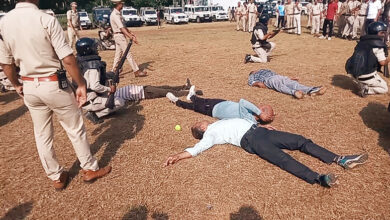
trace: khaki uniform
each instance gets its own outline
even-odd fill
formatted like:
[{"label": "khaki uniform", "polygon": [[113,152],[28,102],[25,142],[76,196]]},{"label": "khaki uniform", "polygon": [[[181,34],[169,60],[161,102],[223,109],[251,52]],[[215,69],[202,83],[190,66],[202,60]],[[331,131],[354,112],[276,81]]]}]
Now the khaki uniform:
[{"label": "khaki uniform", "polygon": [[278,7],[279,9],[279,4],[276,4],[274,9],[276,13],[276,16],[274,24],[275,27],[278,27],[279,14]]},{"label": "khaki uniform", "polygon": [[248,31],[248,10],[244,5],[243,9],[244,7],[242,19],[242,23],[243,31],[246,32]]},{"label": "khaki uniform", "polygon": [[306,6],[307,10],[308,18],[307,24],[307,28],[310,28],[312,25],[312,7],[313,7],[312,3],[309,2]]},{"label": "khaki uniform", "polygon": [[[243,23],[242,20],[243,22],[243,16],[244,16],[243,14],[245,13],[245,9],[243,5],[240,5],[240,7],[237,7],[235,12],[236,14],[236,30],[238,31],[240,30]],[[243,29],[244,31],[244,28]]]},{"label": "khaki uniform", "polygon": [[321,5],[318,3],[312,5],[312,25],[311,34],[319,34],[320,29],[321,17]]},{"label": "khaki uniform", "polygon": [[[292,3],[288,4],[286,4],[285,7],[285,13],[287,24],[286,23],[287,28],[294,27],[294,4]],[[292,33],[294,31],[292,30],[288,30],[288,33]]]},{"label": "khaki uniform", "polygon": [[[268,42],[270,47],[269,48],[265,48],[257,41],[256,43],[252,45],[252,47],[257,56],[250,55],[250,61],[260,63],[264,63],[268,62],[268,58],[275,47],[277,45],[273,42]],[[255,35],[258,40],[264,39],[265,34],[263,32],[261,29],[256,29],[253,34]]]},{"label": "khaki uniform", "polygon": [[294,18],[293,25],[295,26],[292,26],[297,28],[295,29],[294,29],[296,34],[300,35],[301,33],[301,13],[302,7],[301,3],[296,4],[298,5],[294,4],[294,11],[293,9],[294,14]]},{"label": "khaki uniform", "polygon": [[352,37],[355,38],[357,37],[358,29],[360,29],[360,36],[363,36],[364,34],[365,29],[364,25],[366,21],[367,14],[367,10],[368,4],[364,2],[360,4],[360,10],[359,10],[357,15],[353,26]]},{"label": "khaki uniform", "polygon": [[248,26],[249,32],[253,32],[253,28],[255,27],[257,18],[257,6],[253,3],[249,3],[247,7],[248,9]]},{"label": "khaki uniform", "polygon": [[[114,39],[116,48],[114,61],[113,66],[113,71],[119,62],[122,55],[126,49],[128,44],[128,42],[125,36],[121,31],[120,29],[124,27],[125,27],[123,22],[124,22],[121,12],[114,8],[110,16],[110,22],[112,30],[114,34]],[[135,72],[139,70],[139,68],[134,59],[130,51],[129,52],[127,56],[127,59],[133,71]]]},{"label": "khaki uniform", "polygon": [[[78,30],[80,26],[80,21],[79,16],[77,11],[75,12],[72,10],[68,10],[67,13],[68,28],[67,29],[69,42],[70,46],[73,46],[73,42],[76,42],[79,38]],[[69,22],[69,20],[70,20],[74,28],[74,31]]]},{"label": "khaki uniform", "polygon": [[341,14],[338,20],[338,35],[340,35],[341,36],[344,30],[344,28],[346,24],[346,18],[345,14],[348,7],[348,2],[346,1],[342,3],[340,9],[339,13]]},{"label": "khaki uniform", "polygon": [[16,4],[15,9],[11,11],[0,20],[0,33],[3,37],[3,41],[0,40],[0,63],[7,64],[14,64],[20,67],[20,76],[35,78],[34,81],[23,81],[24,102],[29,109],[34,126],[34,133],[39,156],[45,171],[49,178],[53,180],[58,180],[63,171],[63,167],[59,165],[53,147],[53,125],[52,120],[54,112],[72,143],[82,168],[86,170],[98,170],[98,164],[96,159],[92,156],[87,138],[87,134],[84,126],[81,112],[78,108],[72,89],[60,90],[57,81],[39,81],[39,77],[47,77],[53,75],[60,67],[60,59],[73,54],[72,49],[66,41],[62,28],[56,18],[52,16],[40,11],[37,6],[31,3],[23,2]]},{"label": "khaki uniform", "polygon": [[356,7],[357,7],[356,1],[349,1],[347,4],[347,9],[345,13],[346,22],[342,35],[346,37],[352,34],[352,30],[355,19],[355,14],[351,11]]}]

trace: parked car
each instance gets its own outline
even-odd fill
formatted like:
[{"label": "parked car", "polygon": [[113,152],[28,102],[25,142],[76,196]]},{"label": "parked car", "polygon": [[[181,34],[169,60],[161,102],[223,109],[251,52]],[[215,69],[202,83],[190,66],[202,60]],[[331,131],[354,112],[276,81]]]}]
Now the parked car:
[{"label": "parked car", "polygon": [[226,12],[225,11],[222,6],[214,5],[215,6],[210,6],[211,16],[213,20],[213,21],[217,21],[228,20],[228,16]]},{"label": "parked car", "polygon": [[79,12],[80,24],[83,29],[88,29],[92,28],[92,23],[89,18],[88,13],[84,11],[81,11]]},{"label": "parked car", "polygon": [[307,5],[309,2],[301,2],[302,6],[302,9],[301,14],[303,15],[307,15],[308,14]]},{"label": "parked car", "polygon": [[[266,2],[268,3],[257,3],[257,8],[258,12],[262,14],[266,14],[271,17],[276,17],[276,13],[275,10],[270,3]],[[260,14],[259,15],[260,17]]]},{"label": "parked car", "polygon": [[93,28],[96,27],[101,27],[105,26],[110,25],[110,19],[111,9],[107,7],[94,7],[92,11],[92,17],[93,19],[92,24]]},{"label": "parked car", "polygon": [[139,15],[138,17],[137,9],[136,9],[132,7],[124,7],[122,10],[122,16],[125,22],[126,26],[142,26],[143,23],[140,17]]},{"label": "parked car", "polygon": [[144,22],[145,25],[157,25],[157,13],[155,9],[154,8],[146,7],[141,7],[140,10],[140,15],[142,22]]},{"label": "parked car", "polygon": [[184,23],[188,23],[189,21],[189,19],[187,15],[183,13],[183,9],[180,7],[165,7],[164,10],[164,19],[165,19],[167,23],[175,24]]},{"label": "parked car", "polygon": [[199,22],[198,23],[207,21],[211,22],[212,20],[211,14],[208,6],[203,6],[187,5],[186,4],[184,8],[184,12],[188,17],[189,21],[195,22]]}]

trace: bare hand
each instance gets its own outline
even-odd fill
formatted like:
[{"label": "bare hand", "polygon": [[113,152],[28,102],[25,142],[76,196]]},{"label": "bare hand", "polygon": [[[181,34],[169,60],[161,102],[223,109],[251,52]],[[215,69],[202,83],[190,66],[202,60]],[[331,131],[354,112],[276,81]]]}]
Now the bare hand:
[{"label": "bare hand", "polygon": [[176,154],[177,155],[173,155],[167,158],[166,162],[164,163],[163,167],[168,167],[166,166],[172,165],[179,161],[183,159],[191,158],[192,156],[191,154],[186,151],[184,151],[184,152]]},{"label": "bare hand", "polygon": [[298,81],[299,81],[299,78],[297,77],[292,77],[291,80]]},{"label": "bare hand", "polygon": [[82,105],[86,103],[87,97],[86,93],[86,89],[85,87],[81,87],[79,86],[76,90],[75,94],[76,96],[76,101],[78,102],[78,106],[79,108],[83,106]]},{"label": "bare hand", "polygon": [[110,87],[111,90],[110,93],[115,93],[116,91],[116,87],[117,86],[113,85],[111,86]]},{"label": "bare hand", "polygon": [[259,127],[261,127],[265,128],[269,130],[276,130],[273,126],[269,125],[259,125]]},{"label": "bare hand", "polygon": [[18,85],[20,86],[14,86],[15,89],[18,95],[23,98],[24,96],[23,89],[23,85]]}]

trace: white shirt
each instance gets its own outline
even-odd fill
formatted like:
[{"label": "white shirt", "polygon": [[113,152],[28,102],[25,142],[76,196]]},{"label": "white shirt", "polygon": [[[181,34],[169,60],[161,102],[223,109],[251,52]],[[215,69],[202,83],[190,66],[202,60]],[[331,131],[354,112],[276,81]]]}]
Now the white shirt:
[{"label": "white shirt", "polygon": [[377,0],[373,2],[371,1],[369,1],[368,6],[367,19],[375,19],[377,17],[378,11],[382,8],[381,1]]},{"label": "white shirt", "polygon": [[250,13],[256,13],[257,11],[257,6],[253,3],[249,3],[247,6],[249,14]]},{"label": "white shirt", "polygon": [[185,149],[189,153],[193,156],[193,157],[210,148],[217,144],[224,144],[228,143],[236,146],[241,147],[240,144],[242,138],[245,134],[251,127],[254,123],[244,119],[234,118],[236,119],[230,119],[220,120],[216,122],[209,125],[208,126],[201,140],[194,147]]}]

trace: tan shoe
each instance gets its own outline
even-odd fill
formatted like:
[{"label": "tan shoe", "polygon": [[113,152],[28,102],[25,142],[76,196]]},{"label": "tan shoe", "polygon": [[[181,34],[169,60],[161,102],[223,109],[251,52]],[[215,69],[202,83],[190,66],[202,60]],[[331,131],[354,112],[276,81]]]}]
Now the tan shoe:
[{"label": "tan shoe", "polygon": [[69,175],[67,171],[63,171],[65,172],[62,172],[59,179],[55,181],[53,181],[53,183],[55,190],[59,191],[63,190],[67,186]]},{"label": "tan shoe", "polygon": [[111,166],[107,166],[105,167],[100,169],[96,171],[88,170],[83,170],[83,180],[86,182],[91,182],[108,174],[111,170],[112,169]]}]

